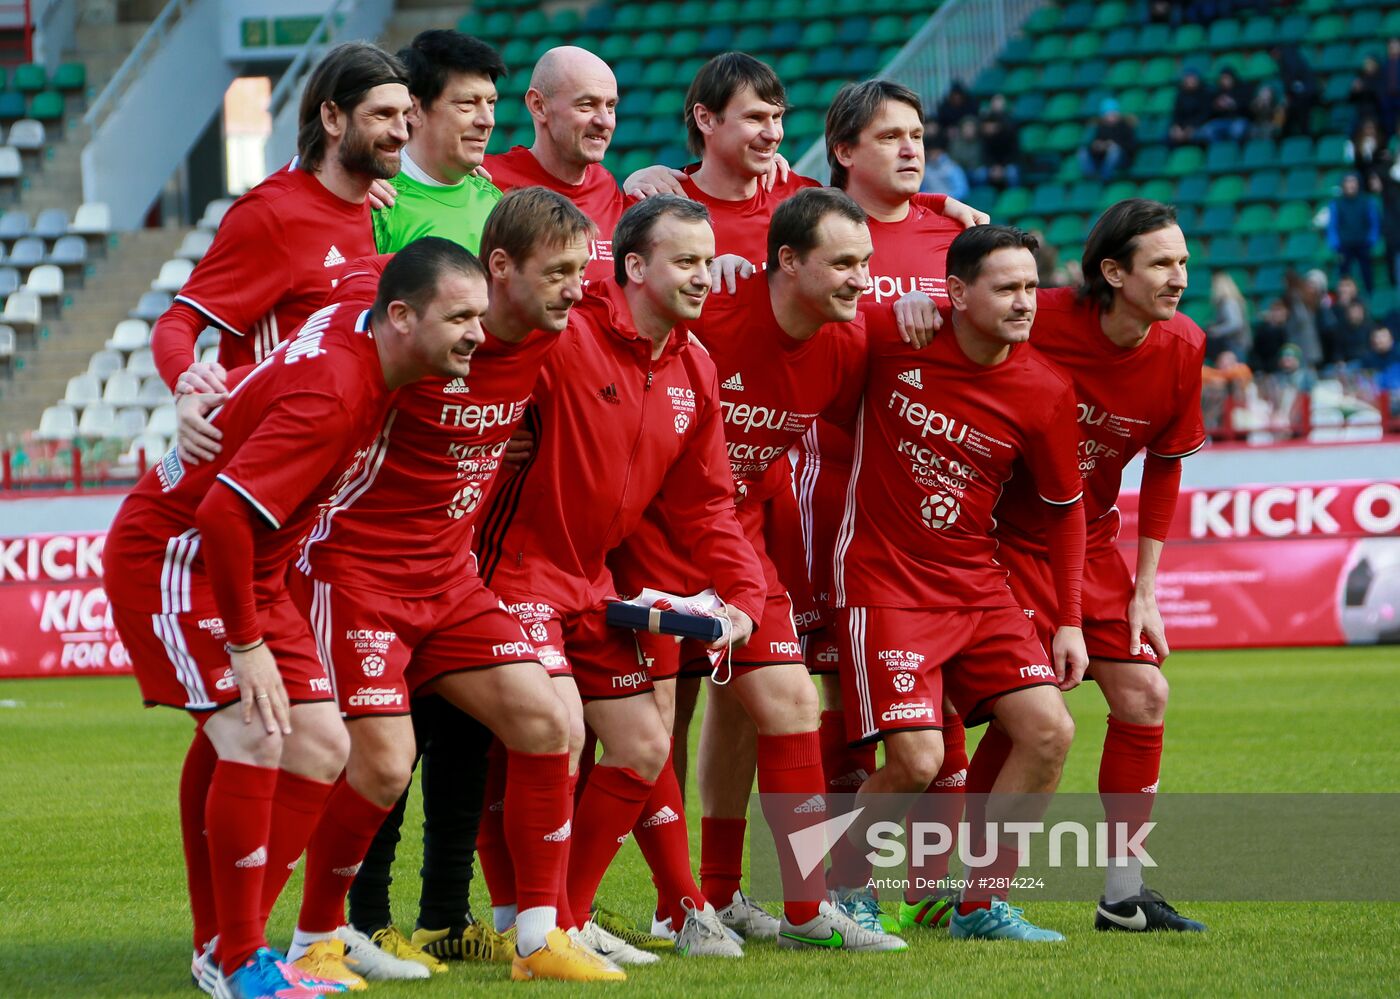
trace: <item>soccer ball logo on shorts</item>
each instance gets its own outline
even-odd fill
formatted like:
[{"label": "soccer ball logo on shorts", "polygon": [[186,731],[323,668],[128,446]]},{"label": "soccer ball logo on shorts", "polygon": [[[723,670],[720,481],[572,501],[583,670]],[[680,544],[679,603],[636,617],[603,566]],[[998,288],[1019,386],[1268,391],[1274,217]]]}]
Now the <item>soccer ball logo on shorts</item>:
[{"label": "soccer ball logo on shorts", "polygon": [[530,625],[528,634],[532,642],[541,643],[548,641],[548,631],[545,625],[541,622],[536,622]]},{"label": "soccer ball logo on shorts", "polygon": [[364,675],[369,678],[376,678],[380,676],[385,672],[386,666],[385,660],[379,654],[368,654],[362,661],[361,667]]},{"label": "soccer ball logo on shorts", "polygon": [[689,427],[689,416],[684,413],[679,413],[675,415],[674,424],[675,430],[678,435],[683,435]]},{"label": "soccer ball logo on shorts", "polygon": [[960,506],[955,496],[936,493],[925,498],[921,505],[920,513],[925,526],[934,530],[946,529],[955,523],[960,513]]},{"label": "soccer ball logo on shorts", "polygon": [[892,675],[891,679],[892,685],[896,691],[902,694],[906,694],[913,691],[916,682],[913,674],[906,672],[899,672]]},{"label": "soccer ball logo on shorts", "polygon": [[454,519],[459,519],[463,516],[474,511],[482,498],[482,491],[479,484],[473,482],[466,485],[456,493],[448,507],[447,514]]}]

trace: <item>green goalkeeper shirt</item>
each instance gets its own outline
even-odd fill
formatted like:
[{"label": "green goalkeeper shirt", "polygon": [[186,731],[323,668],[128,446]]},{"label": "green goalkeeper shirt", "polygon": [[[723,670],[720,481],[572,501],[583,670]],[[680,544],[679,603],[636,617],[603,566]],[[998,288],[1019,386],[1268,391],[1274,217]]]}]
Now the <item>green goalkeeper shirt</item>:
[{"label": "green goalkeeper shirt", "polygon": [[376,247],[380,253],[395,252],[414,240],[429,235],[453,240],[474,253],[478,252],[485,221],[503,195],[491,182],[476,176],[468,176],[456,185],[444,185],[432,179],[415,164],[404,149],[401,153],[402,170],[390,181],[398,195],[393,207],[373,211],[373,224]]}]

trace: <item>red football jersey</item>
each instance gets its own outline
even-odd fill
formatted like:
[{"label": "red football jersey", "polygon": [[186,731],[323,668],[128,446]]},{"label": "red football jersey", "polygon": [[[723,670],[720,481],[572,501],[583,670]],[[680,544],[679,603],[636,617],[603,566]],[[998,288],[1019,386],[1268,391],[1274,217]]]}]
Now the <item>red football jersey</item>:
[{"label": "red football jersey", "polygon": [[683,327],[675,327],[659,359],[651,359],[652,342],[636,333],[623,292],[611,281],[597,285],[573,311],[572,321],[545,362],[526,424],[535,433],[534,453],[520,468],[501,475],[481,526],[477,548],[483,581],[503,596],[541,601],[568,615],[593,608],[616,592],[604,558],[636,529],[646,508],[657,501],[669,514],[673,537],[696,563],[705,567],[721,596],[758,619],[766,594],[760,565],[734,514],[734,486],[726,459],[714,364]]},{"label": "red football jersey", "polygon": [[274,173],[236,201],[226,215],[211,246],[174,299],[195,309],[223,331],[218,360],[227,369],[261,361],[324,301],[349,260],[375,253],[369,202],[353,204],[333,195],[313,174],[290,165]]},{"label": "red football jersey", "polygon": [[568,198],[597,226],[598,232],[590,248],[590,259],[584,278],[591,282],[613,277],[612,235],[618,221],[631,201],[622,191],[613,175],[600,164],[591,164],[586,168],[583,181],[576,185],[566,184],[544,169],[530,150],[523,146],[515,146],[505,154],[490,154],[485,157],[484,166],[491,175],[493,183],[503,192],[526,186],[542,186]]},{"label": "red football jersey", "polygon": [[[795,340],[782,330],[774,316],[767,280],[757,276],[741,282],[735,295],[712,295],[692,330],[708,351],[717,371],[726,447],[743,514],[751,515],[778,489],[791,487],[785,462],[787,452],[822,413],[846,423],[854,418],[863,388],[866,357],[864,318],[858,315],[852,323],[827,323],[806,341]],[[623,592],[635,593],[646,586],[689,595],[714,584],[667,540],[673,535],[662,510],[652,507],[635,533],[626,539],[610,563]],[[768,583],[771,589],[776,578],[770,570]]]},{"label": "red football jersey", "polygon": [[[1079,298],[1073,288],[1040,290],[1030,342],[1071,379],[1076,396],[1079,437],[1079,465],[1084,481],[1089,546],[1111,544],[1120,525],[1115,512],[1124,467],[1143,448],[1161,457],[1180,458],[1195,452],[1206,442],[1200,400],[1205,334],[1191,319],[1179,312],[1170,320],[1153,324],[1143,342],[1131,350],[1117,347],[1102,333],[1098,306]],[[1030,488],[1014,479],[997,510],[998,527],[1018,542],[1044,548],[1044,527],[1041,506],[1029,498]]]},{"label": "red football jersey", "polygon": [[[910,291],[924,291],[940,305],[946,305],[946,257],[949,246],[964,227],[940,214],[946,201],[945,195],[915,194],[905,219],[895,222],[868,221],[874,249],[870,264],[872,287],[862,300],[862,308],[886,307]],[[819,419],[803,438],[795,452],[794,479],[803,520],[803,535],[809,539],[809,568],[813,593],[822,603],[831,592],[831,559],[834,529],[842,514],[841,507],[827,509],[831,496],[844,495],[844,484],[848,481],[855,445],[850,429]],[[829,478],[839,481],[840,488],[820,480]]]},{"label": "red football jersey", "polygon": [[[737,201],[715,198],[701,190],[689,176],[680,183],[688,196],[706,206],[710,213],[715,236],[717,255],[738,254],[761,268],[766,265],[769,222],[775,208],[788,197],[805,188],[821,186],[817,181],[790,172],[786,182],[776,184],[771,191],[765,190],[761,181],[753,197]],[[687,174],[693,172],[699,165],[686,167]]]},{"label": "red football jersey", "polygon": [[258,511],[261,521],[254,539],[254,586],[258,605],[265,605],[281,593],[291,555],[324,500],[339,501],[356,490],[381,460],[389,429],[386,419],[391,400],[369,326],[368,300],[331,305],[311,315],[297,334],[243,379],[211,420],[223,433],[221,451],[214,460],[186,467],[173,449],[141,479],[120,508],[104,547],[111,599],[131,611],[177,613],[215,607],[201,556],[195,513],[210,489],[229,487]]},{"label": "red football jersey", "polygon": [[1083,493],[1076,459],[1075,400],[1069,379],[1027,345],[1015,346],[1006,361],[986,368],[965,357],[950,329],[942,332],[920,352],[901,342],[890,310],[867,313],[870,360],[847,508],[836,542],[835,605],[913,608],[984,608],[1013,604],[1004,569],[996,563],[993,509],[1019,458],[1025,458],[1040,498],[1056,505],[1072,505]]},{"label": "red football jersey", "polygon": [[[326,505],[304,544],[297,568],[312,577],[403,596],[430,596],[448,589],[477,570],[471,548],[472,532],[511,435],[523,417],[543,360],[558,340],[557,334],[535,330],[519,343],[502,342],[487,331],[485,340],[475,353],[466,379],[431,378],[402,388],[391,412],[392,430],[377,463],[358,488],[340,502]],[[331,300],[372,294],[390,254],[353,263]]]}]

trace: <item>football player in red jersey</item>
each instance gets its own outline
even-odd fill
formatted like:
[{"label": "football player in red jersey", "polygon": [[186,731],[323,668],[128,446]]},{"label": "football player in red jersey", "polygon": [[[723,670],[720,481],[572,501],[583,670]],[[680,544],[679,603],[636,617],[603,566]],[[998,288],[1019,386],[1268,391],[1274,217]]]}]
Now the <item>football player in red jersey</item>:
[{"label": "football player in red jersey", "polygon": [[[862,301],[865,309],[928,296],[936,306],[946,308],[945,263],[947,249],[965,225],[940,213],[942,199],[917,192],[924,168],[923,107],[915,92],[890,81],[874,80],[843,86],[828,109],[825,135],[832,185],[844,189],[868,214],[874,254],[871,260],[871,287]],[[849,429],[819,419],[795,451],[794,472],[813,602],[807,613],[813,624],[803,636],[806,660],[811,673],[822,676],[826,706],[822,719],[823,759],[830,793],[851,793],[875,768],[875,744],[849,746],[845,735],[838,667],[841,647],[831,611],[832,550],[844,506],[854,446]],[[926,818],[955,829],[963,811],[961,795],[967,763],[961,721],[955,711],[948,711],[944,720],[945,761],[923,800],[911,810],[910,821]],[[956,893],[920,891],[915,885],[935,883],[947,874],[948,853],[942,853],[911,870],[910,886],[897,913],[901,930],[946,924]],[[990,221],[984,213],[973,212],[972,225]],[[799,579],[797,569],[784,575]]]},{"label": "football player in red jersey", "polygon": [[587,281],[605,280],[612,275],[612,233],[629,201],[602,162],[615,131],[618,96],[616,79],[606,63],[591,52],[574,46],[560,46],[546,51],[535,65],[524,100],[534,123],[535,141],[529,148],[518,146],[503,154],[489,154],[484,163],[495,184],[504,192],[521,186],[540,185],[555,191],[572,200],[598,227],[591,248]]},{"label": "football player in red jersey", "polygon": [[[1014,745],[995,787],[1002,794],[990,819],[1036,820],[1056,786],[1074,728],[1057,685],[1076,685],[1087,663],[1078,615],[1084,541],[1082,486],[1076,459],[1075,398],[1069,380],[1028,345],[1037,287],[1034,237],[1006,226],[978,226],[959,234],[949,249],[946,275],[953,322],[920,351],[902,342],[886,315],[868,312],[869,366],[847,506],[838,536],[833,578],[844,647],[841,660],[848,740],[854,743],[884,740],[886,762],[860,786],[860,819],[833,852],[832,881],[846,893],[869,883],[866,832],[877,819],[893,819],[889,794],[921,794],[941,769],[945,693],[970,725],[999,719]],[[1049,656],[1005,583],[1005,571],[997,564],[992,509],[1019,464],[1024,464],[1042,506],[1053,564],[1050,578],[1064,612]],[[1005,901],[1019,858],[1012,838],[986,848],[950,923],[953,936],[1057,941],[1062,935],[1033,926]]]},{"label": "football player in red jersey", "polygon": [[191,711],[217,755],[201,821],[214,906],[220,976],[208,942],[200,964],[203,986],[238,997],[311,994],[265,942],[265,916],[306,842],[346,757],[346,734],[306,624],[293,610],[284,584],[288,560],[323,502],[343,497],[373,462],[388,432],[387,412],[397,388],[430,375],[463,377],[482,338],[479,317],[486,304],[485,275],[477,258],[445,240],[422,240],[407,249],[378,285],[377,293],[320,310],[289,341],[243,378],[213,419],[222,432],[222,451],[210,461],[188,467],[173,450],[137,485],[117,515],[104,550],[114,614],[148,704],[165,704]]},{"label": "football player in red jersey", "polygon": [[[345,891],[374,834],[408,783],[416,753],[408,699],[435,693],[490,727],[507,751],[509,773],[503,822],[516,857],[514,895],[518,904],[515,975],[591,980],[611,977],[563,937],[554,935],[560,872],[569,841],[568,714],[521,627],[477,577],[470,545],[473,529],[514,427],[523,416],[538,373],[579,299],[593,225],[567,199],[538,187],[515,191],[498,205],[485,225],[481,244],[491,276],[489,304],[482,318],[486,338],[469,378],[424,381],[402,392],[393,407],[393,434],[374,466],[344,501],[327,507],[307,537],[290,584],[294,601],[310,621],[351,733],[347,770],[308,849],[305,894],[290,958],[319,976],[354,983],[357,951],[341,958],[338,940],[367,944],[360,929],[343,928]],[[407,957],[413,952],[380,936],[378,943]],[[371,952],[364,968],[375,978],[376,960]]]},{"label": "football player in red jersey", "polygon": [[[1089,672],[1107,701],[1109,714],[1099,773],[1099,789],[1110,825],[1122,824],[1127,838],[1113,841],[1104,894],[1096,910],[1095,927],[1107,931],[1204,930],[1202,923],[1180,916],[1158,893],[1142,886],[1142,863],[1124,846],[1149,818],[1158,786],[1168,688],[1161,666],[1169,650],[1155,594],[1157,568],[1178,495],[1182,460],[1205,443],[1200,398],[1205,336],[1197,325],[1177,310],[1187,283],[1188,248],[1172,207],[1145,199],[1128,199],[1109,208],[1097,222],[1084,248],[1084,287],[1043,291],[1032,335],[1034,346],[1072,379],[1078,402],[1079,460],[1084,478],[1088,529],[1083,602],[1085,643],[1091,660]],[[1063,618],[1048,580],[1044,522],[1037,504],[1013,483],[997,509],[1000,560],[1010,572],[1012,589],[1045,637]],[[1121,526],[1116,504],[1125,464],[1144,450],[1136,567],[1131,574],[1115,544]],[[1007,751],[1005,734],[994,725],[979,746],[969,775],[969,790],[985,791]]]},{"label": "football player in red jersey", "polygon": [[[152,332],[152,350],[162,378],[175,391],[222,391],[224,370],[260,360],[322,303],[347,261],[375,253],[368,194],[372,182],[398,174],[401,149],[408,139],[406,116],[411,107],[407,72],[398,59],[370,44],[350,41],[331,50],[315,68],[303,94],[299,113],[298,158],[250,190],[229,209],[212,245]],[[218,365],[199,363],[193,351],[199,333],[210,324],[222,331]]]}]

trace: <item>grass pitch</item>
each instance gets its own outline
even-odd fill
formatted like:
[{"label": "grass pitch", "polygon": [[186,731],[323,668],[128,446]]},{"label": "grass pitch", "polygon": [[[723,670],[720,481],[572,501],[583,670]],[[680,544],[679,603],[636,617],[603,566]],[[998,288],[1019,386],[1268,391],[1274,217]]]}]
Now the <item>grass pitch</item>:
[{"label": "grass pitch", "polygon": [[[0,997],[191,997],[188,926],[176,812],[176,785],[191,726],[177,711],[142,711],[134,681],[125,678],[0,683],[0,828],[5,855],[0,871]],[[633,971],[625,990],[678,995],[1057,995],[1394,994],[1400,975],[1400,903],[1191,903],[1172,894],[1170,870],[1152,879],[1181,909],[1211,926],[1204,937],[1109,935],[1092,931],[1093,903],[1031,903],[1034,920],[1067,933],[1064,945],[958,942],[941,933],[912,933],[907,954],[871,955],[781,952],[771,945],[752,944],[743,963],[664,958],[659,965]],[[1171,661],[1172,696],[1162,788],[1207,792],[1400,792],[1400,653],[1382,648],[1176,654]],[[584,990],[555,984],[511,986],[506,966],[459,965],[428,982],[370,987],[382,999],[442,997],[531,988],[555,994]],[[1104,723],[1104,703],[1091,685],[1068,698],[1079,728],[1062,787],[1067,791],[1093,792]],[[600,899],[641,919],[652,901],[651,884],[635,845],[629,841],[602,886]],[[416,916],[419,812],[413,804],[401,850],[393,901],[402,926]],[[273,944],[285,944],[294,921],[297,880],[272,918]],[[1398,863],[1394,840],[1353,861],[1360,866]],[[474,908],[489,914],[483,886],[475,885]],[[698,858],[698,821],[690,828]]]}]

